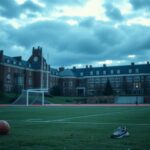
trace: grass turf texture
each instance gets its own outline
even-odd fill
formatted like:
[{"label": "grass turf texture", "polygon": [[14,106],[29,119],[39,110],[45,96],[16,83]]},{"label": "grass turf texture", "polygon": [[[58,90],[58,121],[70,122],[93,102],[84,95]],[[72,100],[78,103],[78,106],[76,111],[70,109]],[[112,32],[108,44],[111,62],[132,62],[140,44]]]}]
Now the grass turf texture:
[{"label": "grass turf texture", "polygon": [[[150,107],[31,107],[17,107],[0,107],[0,118],[8,121],[11,127],[11,133],[8,135],[0,136],[0,150],[17,150],[15,149],[24,150],[83,150],[108,150],[146,150],[150,149],[150,141],[149,143],[150,135]],[[111,139],[110,136],[114,129],[120,125],[126,125],[127,128],[131,136],[121,139]]]}]

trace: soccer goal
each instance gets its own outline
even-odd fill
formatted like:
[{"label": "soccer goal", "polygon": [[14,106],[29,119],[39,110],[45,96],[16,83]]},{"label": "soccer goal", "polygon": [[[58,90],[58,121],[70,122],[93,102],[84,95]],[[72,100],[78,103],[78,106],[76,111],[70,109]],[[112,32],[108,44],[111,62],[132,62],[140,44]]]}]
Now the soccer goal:
[{"label": "soccer goal", "polygon": [[27,90],[23,90],[21,94],[16,100],[13,104],[20,105],[27,105],[25,106],[34,105],[41,105],[48,104],[48,102],[49,101],[45,100],[44,94],[47,93],[47,89],[29,89]]}]

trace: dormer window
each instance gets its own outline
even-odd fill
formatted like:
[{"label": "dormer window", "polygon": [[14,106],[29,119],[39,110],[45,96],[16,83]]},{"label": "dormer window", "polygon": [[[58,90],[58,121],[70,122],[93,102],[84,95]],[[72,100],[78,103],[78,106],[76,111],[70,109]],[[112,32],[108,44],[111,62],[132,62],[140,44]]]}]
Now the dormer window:
[{"label": "dormer window", "polygon": [[120,74],[120,70],[117,70],[117,74]]},{"label": "dormer window", "polygon": [[16,63],[16,61],[13,61],[14,66]]},{"label": "dormer window", "polygon": [[90,71],[90,75],[93,75],[93,71]]},{"label": "dormer window", "polygon": [[110,74],[114,74],[114,70],[109,71],[112,73]]},{"label": "dormer window", "polygon": [[104,75],[106,75],[106,71],[104,69],[103,74]]},{"label": "dormer window", "polygon": [[19,63],[20,67],[22,64],[20,61]]},{"label": "dormer window", "polygon": [[139,73],[139,69],[137,67],[135,71],[137,72],[135,73]]},{"label": "dormer window", "polygon": [[46,65],[44,65],[44,70],[46,70]]},{"label": "dormer window", "polygon": [[129,73],[131,74],[132,73],[132,69],[129,69]]},{"label": "dormer window", "polygon": [[6,62],[9,63],[10,63],[10,60],[8,58]]},{"label": "dormer window", "polygon": [[81,71],[80,76],[83,76],[83,72],[82,73]]},{"label": "dormer window", "polygon": [[99,71],[97,69],[96,74],[97,75],[99,75]]}]

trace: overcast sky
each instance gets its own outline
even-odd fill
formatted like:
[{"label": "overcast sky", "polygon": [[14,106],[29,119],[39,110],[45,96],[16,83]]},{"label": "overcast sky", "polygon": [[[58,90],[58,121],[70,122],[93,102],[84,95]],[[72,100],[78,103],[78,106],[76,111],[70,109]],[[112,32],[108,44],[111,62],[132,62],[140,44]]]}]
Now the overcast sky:
[{"label": "overcast sky", "polygon": [[4,54],[10,56],[16,56],[21,55],[24,60],[28,59],[32,52],[32,47],[42,46],[45,58],[49,53],[48,63],[55,67],[63,66],[70,67],[74,66],[81,67],[87,65],[100,66],[104,63],[108,65],[119,65],[130,64],[131,62],[140,63],[144,63],[150,60],[150,0],[0,0],[0,49],[4,50]]}]

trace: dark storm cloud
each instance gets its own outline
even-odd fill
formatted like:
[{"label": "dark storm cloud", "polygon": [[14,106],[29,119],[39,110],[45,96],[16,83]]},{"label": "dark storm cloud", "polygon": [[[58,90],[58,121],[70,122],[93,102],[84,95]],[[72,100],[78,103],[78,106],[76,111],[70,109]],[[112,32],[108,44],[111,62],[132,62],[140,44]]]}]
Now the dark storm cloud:
[{"label": "dark storm cloud", "polygon": [[1,0],[0,3],[0,15],[6,17],[10,18],[17,17],[19,16],[20,10],[19,6],[17,4],[14,0]]},{"label": "dark storm cloud", "polygon": [[140,8],[144,9],[142,8],[146,9],[149,9],[150,11],[150,0],[130,0],[130,2],[135,9],[142,9]]},{"label": "dark storm cloud", "polygon": [[111,2],[107,3],[105,3],[104,6],[106,10],[106,13],[107,17],[108,17],[113,20],[116,21],[116,20],[119,21],[123,20],[123,17],[119,9],[113,6]]},{"label": "dark storm cloud", "polygon": [[[144,55],[148,53],[150,49],[150,44],[148,40],[150,37],[150,28],[148,27],[134,25],[130,26],[122,26],[115,28],[110,24],[102,22],[87,18],[88,22],[87,24],[83,24],[83,20],[81,18],[81,23],[79,23],[79,26],[71,26],[67,24],[62,20],[58,21],[49,21],[37,22],[21,28],[19,29],[8,28],[7,26],[3,27],[3,32],[0,32],[5,39],[1,41],[1,46],[7,47],[7,51],[10,50],[10,52],[13,44],[18,45],[23,47],[31,53],[31,48],[38,45],[42,46],[45,53],[50,52],[51,64],[57,66],[62,65],[66,66],[76,64],[91,64],[95,61],[112,60],[122,60],[127,59],[127,56],[131,54],[138,55],[137,59],[133,59],[136,61],[142,61]],[[7,45],[6,41],[11,41]],[[147,55],[144,57],[148,59]]]},{"label": "dark storm cloud", "polygon": [[16,0],[0,0],[0,15],[7,18],[18,18],[22,12],[23,13],[26,10],[35,11],[33,12],[40,11],[41,11],[41,7],[40,7],[32,2],[32,1],[29,0],[24,3],[25,4],[19,5],[14,1]]},{"label": "dark storm cloud", "polygon": [[[18,3],[14,0],[0,0],[0,15],[7,18],[17,18],[19,17],[21,13],[25,13],[27,11],[25,10],[30,10],[30,13],[32,14],[28,14],[29,16],[33,14],[31,13],[39,12],[41,13],[44,12],[47,8],[49,11],[53,11],[56,5],[57,6],[68,5],[66,6],[75,5],[81,5],[86,1],[80,0],[41,0],[41,2],[45,4],[45,8],[43,8],[38,5],[34,3],[30,0],[24,1],[26,2],[21,5],[17,4]],[[35,17],[34,14],[33,16]]]},{"label": "dark storm cloud", "polygon": [[25,10],[27,9],[31,11],[41,11],[42,9],[42,8],[32,2],[32,1],[29,0],[27,1],[22,5],[21,6],[22,9]]}]

